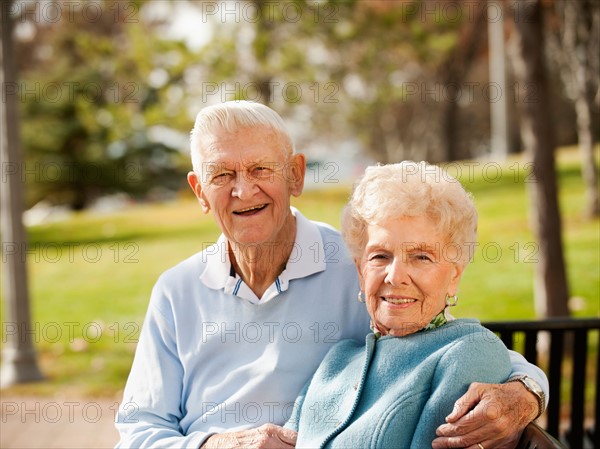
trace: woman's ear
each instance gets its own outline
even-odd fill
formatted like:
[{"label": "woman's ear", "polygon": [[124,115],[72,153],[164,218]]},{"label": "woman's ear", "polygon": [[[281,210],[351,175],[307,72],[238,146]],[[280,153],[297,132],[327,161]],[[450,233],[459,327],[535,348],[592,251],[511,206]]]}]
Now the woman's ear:
[{"label": "woman's ear", "polygon": [[456,294],[460,280],[464,271],[465,266],[457,263],[453,263],[453,271],[451,275],[450,282],[447,289],[447,295],[453,296]]},{"label": "woman's ear", "polygon": [[364,279],[362,273],[361,264],[361,260],[356,258],[355,257],[354,261],[357,271],[360,287],[361,291],[364,291]]},{"label": "woman's ear", "polygon": [[194,171],[190,171],[187,176],[188,183],[193,191],[195,195],[198,199],[201,206],[203,212],[206,214],[210,211],[210,205],[207,200],[203,193],[202,186],[198,178],[198,176]]}]

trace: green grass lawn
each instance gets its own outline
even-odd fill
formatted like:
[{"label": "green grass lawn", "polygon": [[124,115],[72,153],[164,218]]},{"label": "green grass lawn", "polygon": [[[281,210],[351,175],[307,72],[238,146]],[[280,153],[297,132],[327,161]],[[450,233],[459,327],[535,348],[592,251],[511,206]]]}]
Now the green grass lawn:
[{"label": "green grass lawn", "polygon": [[[80,213],[65,221],[28,228],[31,250],[27,255],[32,303],[33,328],[42,371],[48,377],[48,382],[12,387],[9,392],[52,395],[59,391],[113,397],[123,388],[131,363],[152,286],[160,273],[215,241],[219,233],[212,217],[203,215],[190,192],[173,203],[134,205],[124,210],[109,214]],[[475,166],[462,165],[461,179],[474,196],[480,215],[479,245],[475,250],[473,263],[468,267],[461,283],[459,306],[452,312],[461,317],[474,316],[483,320],[534,319],[532,275],[537,254],[537,245],[528,224],[529,205],[524,182],[528,169],[520,159],[513,159],[500,168],[480,162]],[[568,275],[575,316],[600,316],[600,274],[599,220],[587,221],[582,218],[583,192],[576,151],[561,151],[559,182]],[[339,226],[341,212],[350,192],[350,185],[339,185],[327,190],[308,191],[293,202],[307,217]],[[2,342],[6,342],[6,334],[13,331],[3,317]],[[450,173],[457,173],[457,164],[449,167]]]}]

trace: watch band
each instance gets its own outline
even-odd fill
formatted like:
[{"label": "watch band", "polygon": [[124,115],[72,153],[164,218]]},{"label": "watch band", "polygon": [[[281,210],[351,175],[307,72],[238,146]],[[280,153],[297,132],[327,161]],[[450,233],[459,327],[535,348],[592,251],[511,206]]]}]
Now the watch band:
[{"label": "watch band", "polygon": [[[510,378],[506,383],[513,382],[519,382],[530,392],[535,395],[538,401],[538,412],[533,420],[537,419],[542,415],[545,410],[545,394],[539,385],[535,380],[530,377],[526,375],[521,375]],[[535,384],[535,388],[531,386]]]}]

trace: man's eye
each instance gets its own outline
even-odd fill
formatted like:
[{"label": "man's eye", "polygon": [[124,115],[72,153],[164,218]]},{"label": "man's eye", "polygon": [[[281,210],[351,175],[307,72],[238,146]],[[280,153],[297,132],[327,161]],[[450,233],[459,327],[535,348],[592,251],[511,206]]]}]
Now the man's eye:
[{"label": "man's eye", "polygon": [[418,254],[414,257],[418,260],[423,261],[432,261],[431,257],[425,254]]},{"label": "man's eye", "polygon": [[369,257],[369,261],[382,260],[387,260],[389,257],[387,255],[383,254],[374,254]]},{"label": "man's eye", "polygon": [[213,176],[212,181],[214,184],[218,184],[218,185],[226,183],[231,178],[232,174],[233,173],[228,172],[224,172]]},{"label": "man's eye", "polygon": [[265,177],[270,176],[271,171],[270,168],[262,166],[257,166],[252,169],[252,174],[256,177]]}]

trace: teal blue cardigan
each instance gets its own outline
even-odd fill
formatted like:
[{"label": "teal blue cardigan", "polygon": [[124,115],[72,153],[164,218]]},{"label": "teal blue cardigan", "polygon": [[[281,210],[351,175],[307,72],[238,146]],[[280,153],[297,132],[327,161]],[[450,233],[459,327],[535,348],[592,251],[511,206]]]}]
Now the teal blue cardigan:
[{"label": "teal blue cardigan", "polygon": [[[395,449],[412,448],[419,449],[430,448],[437,427],[444,423],[446,416],[452,411],[455,400],[465,393],[472,382],[501,383],[507,379],[512,370],[507,349],[497,337],[473,319],[457,319],[437,328],[399,338],[387,336],[376,339],[372,333],[366,337],[366,346],[354,340],[343,340],[332,347],[310,381],[297,399],[292,414],[286,426],[298,431],[297,448],[391,448]],[[498,410],[490,410],[488,415],[493,416]]]}]

